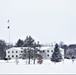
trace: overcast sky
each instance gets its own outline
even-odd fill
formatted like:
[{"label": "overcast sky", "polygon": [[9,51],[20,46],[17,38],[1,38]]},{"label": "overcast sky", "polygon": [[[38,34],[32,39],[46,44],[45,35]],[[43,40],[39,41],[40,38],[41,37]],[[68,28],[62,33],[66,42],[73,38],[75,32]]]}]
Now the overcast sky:
[{"label": "overcast sky", "polygon": [[7,28],[8,25],[7,20],[10,19],[10,23],[11,29],[10,27],[11,32],[10,30],[11,35],[11,39],[10,41],[13,43],[15,43],[19,38],[24,40],[25,39],[27,35],[31,35],[36,41],[40,41],[42,43],[50,43],[54,41],[58,42],[63,41],[65,42],[63,43],[76,43],[76,0],[0,0],[0,39],[4,39],[5,41],[9,42],[9,33],[7,32],[9,32]]}]

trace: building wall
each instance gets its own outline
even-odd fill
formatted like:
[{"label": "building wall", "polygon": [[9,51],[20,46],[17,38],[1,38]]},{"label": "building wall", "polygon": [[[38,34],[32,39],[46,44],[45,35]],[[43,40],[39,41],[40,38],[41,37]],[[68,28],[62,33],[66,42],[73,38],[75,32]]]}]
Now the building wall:
[{"label": "building wall", "polygon": [[9,48],[11,49],[6,50],[6,58],[19,58],[22,53],[23,50],[18,50],[14,48]]},{"label": "building wall", "polygon": [[[54,51],[54,47],[49,47],[51,48],[47,48],[44,50],[42,50],[41,56],[42,55],[44,59],[51,59],[52,55]],[[62,55],[63,60],[64,58],[64,50],[60,48],[60,51]]]},{"label": "building wall", "polygon": [[[24,48],[25,49],[24,47],[23,49],[20,48],[10,48],[10,49],[6,50],[6,58],[20,58],[21,55]],[[45,47],[45,48],[43,47],[40,49],[42,51],[41,54],[43,56],[43,59],[51,59],[51,57],[54,51],[54,46],[51,46],[51,47]],[[64,60],[64,50],[60,48],[60,51]],[[12,57],[12,55],[14,56]],[[8,56],[10,56],[8,57]],[[16,56],[18,56],[16,57]],[[27,49],[27,48],[26,48]],[[13,52],[12,51],[13,51]],[[17,52],[16,52],[17,51]]]}]

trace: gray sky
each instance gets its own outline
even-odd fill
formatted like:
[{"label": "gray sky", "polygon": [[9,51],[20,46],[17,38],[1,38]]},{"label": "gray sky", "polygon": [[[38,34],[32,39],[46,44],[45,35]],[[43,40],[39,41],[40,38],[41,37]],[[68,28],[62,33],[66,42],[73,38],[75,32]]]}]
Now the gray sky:
[{"label": "gray sky", "polygon": [[25,39],[27,35],[31,35],[37,42],[38,40],[42,43],[50,43],[54,41],[61,42],[59,41],[64,41],[64,42],[69,44],[70,43],[76,43],[76,33],[75,35],[76,29],[76,0],[0,0],[0,39],[3,39],[8,42],[9,41],[8,38],[9,40],[8,34],[9,36],[7,27],[8,25],[7,20],[10,19],[11,31],[11,42],[14,43],[19,39],[19,38],[24,40]]}]

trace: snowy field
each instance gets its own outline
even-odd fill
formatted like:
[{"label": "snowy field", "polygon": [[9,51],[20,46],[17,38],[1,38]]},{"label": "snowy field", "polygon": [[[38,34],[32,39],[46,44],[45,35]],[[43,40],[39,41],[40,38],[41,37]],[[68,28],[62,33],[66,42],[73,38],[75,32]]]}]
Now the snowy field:
[{"label": "snowy field", "polygon": [[50,60],[44,60],[43,64],[40,65],[36,63],[35,66],[32,62],[32,60],[30,65],[28,64],[26,64],[26,60],[23,60],[19,59],[19,64],[17,65],[15,61],[16,60],[9,60],[7,64],[7,61],[0,60],[0,74],[76,74],[76,59],[73,64],[72,61],[73,60],[69,60],[65,59],[64,62],[56,63],[56,64],[51,62]]}]

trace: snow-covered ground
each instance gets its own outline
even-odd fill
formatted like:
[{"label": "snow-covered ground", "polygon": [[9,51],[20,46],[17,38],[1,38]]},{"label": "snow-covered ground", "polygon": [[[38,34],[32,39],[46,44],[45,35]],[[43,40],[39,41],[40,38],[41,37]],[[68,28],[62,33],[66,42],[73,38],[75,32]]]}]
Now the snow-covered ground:
[{"label": "snow-covered ground", "polygon": [[30,65],[28,64],[26,64],[26,60],[22,60],[20,59],[18,60],[19,62],[18,66],[15,61],[17,60],[9,60],[7,64],[7,61],[0,60],[0,74],[76,74],[76,59],[73,64],[72,61],[73,60],[69,60],[65,59],[64,62],[56,63],[56,64],[51,62],[50,60],[44,60],[43,64],[40,65],[36,63],[35,66],[32,62],[32,60]]}]

